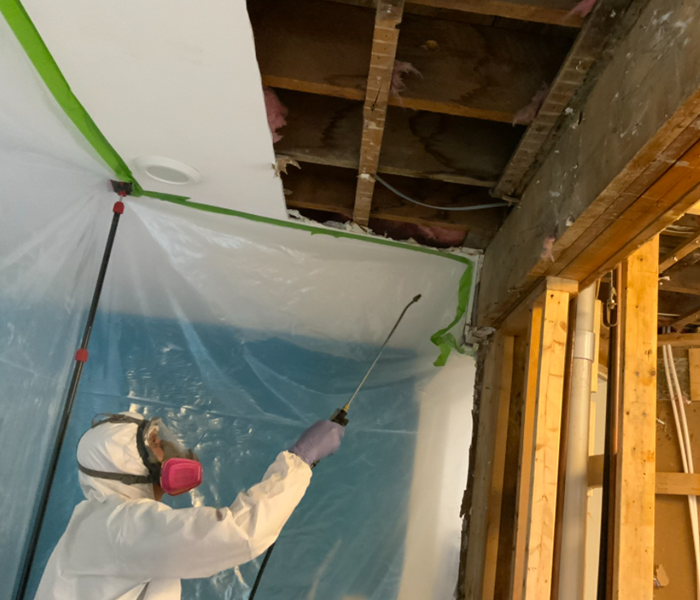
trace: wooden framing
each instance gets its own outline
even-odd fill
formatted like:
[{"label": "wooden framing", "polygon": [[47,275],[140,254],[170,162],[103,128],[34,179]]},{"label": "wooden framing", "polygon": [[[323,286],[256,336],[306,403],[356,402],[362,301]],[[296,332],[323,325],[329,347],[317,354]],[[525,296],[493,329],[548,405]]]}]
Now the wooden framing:
[{"label": "wooden framing", "polygon": [[523,600],[538,600],[550,597],[553,558],[558,466],[565,360],[570,295],[566,292],[548,290],[544,293],[537,384],[535,418],[533,437],[531,486],[529,492],[529,523],[525,555],[525,568],[523,587]]},{"label": "wooden framing", "polygon": [[690,401],[700,401],[700,348],[690,348],[688,351],[689,371],[690,387]]},{"label": "wooden framing", "polygon": [[658,236],[641,248],[622,264],[622,276],[624,291],[621,308],[622,328],[622,370],[619,441],[618,445],[613,580],[613,600],[653,600],[654,554],[654,533],[656,424],[657,320]]},{"label": "wooden framing", "polygon": [[404,0],[377,0],[377,6],[371,57],[363,114],[364,118],[361,145],[359,170],[354,212],[354,221],[363,226],[368,225],[372,199],[384,132],[388,104],[399,34],[399,26],[403,17]]},{"label": "wooden framing", "polygon": [[662,273],[674,265],[679,261],[690,254],[694,251],[700,248],[700,232],[697,233],[686,240],[685,240],[666,256],[662,258],[659,267],[659,273]]},{"label": "wooden framing", "polygon": [[496,197],[514,196],[519,197],[530,180],[527,176],[543,150],[562,115],[572,99],[584,83],[589,70],[600,55],[609,39],[611,30],[616,23],[616,16],[623,14],[632,0],[598,0],[592,13],[586,22],[547,93],[542,106],[520,142],[516,151],[509,162],[493,192]]},{"label": "wooden framing", "polygon": [[676,347],[700,347],[700,334],[698,333],[693,334],[675,333],[663,334],[658,335],[658,345],[668,345]]},{"label": "wooden framing", "polygon": [[473,511],[471,516],[465,578],[465,597],[469,600],[482,600],[493,597],[497,559],[503,476],[505,465],[505,449],[513,364],[514,337],[497,333],[489,348],[485,366],[477,442],[477,455],[474,479]]},{"label": "wooden framing", "polygon": [[[479,325],[497,326],[543,276],[557,276],[576,280],[586,286],[623,260],[647,240],[660,232],[698,201],[700,177],[700,120],[700,74],[694,59],[700,49],[700,21],[694,18],[694,8],[681,0],[649,0],[588,95],[583,120],[565,131],[524,193],[518,209],[511,214],[485,254],[479,304]],[[670,19],[688,24],[681,37],[660,23],[658,14],[668,14]],[[645,97],[645,119],[637,119],[638,98]],[[508,269],[499,268],[504,256],[513,257]],[[630,63],[628,56],[650,57]],[[551,254],[543,250],[555,240]],[[653,40],[665,39],[661,47]]]},{"label": "wooden framing", "polygon": [[[681,496],[694,495],[700,495],[700,474],[696,473],[689,474],[685,473],[659,472],[657,471],[655,475],[655,495],[677,495]],[[589,457],[588,472],[588,486],[591,488],[598,488],[602,486],[603,480],[603,455],[594,455]]]}]

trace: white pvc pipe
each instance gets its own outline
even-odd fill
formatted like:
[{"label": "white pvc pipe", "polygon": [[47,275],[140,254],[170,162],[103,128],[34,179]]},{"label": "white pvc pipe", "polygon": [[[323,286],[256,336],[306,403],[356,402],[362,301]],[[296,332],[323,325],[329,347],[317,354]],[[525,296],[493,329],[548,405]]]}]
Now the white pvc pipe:
[{"label": "white pvc pipe", "polygon": [[[684,471],[688,473],[694,473],[694,466],[691,443],[683,398],[676,370],[671,347],[666,344],[663,348],[663,354],[666,376],[681,454]],[[698,507],[697,496],[688,496],[688,502],[695,555],[696,577],[696,598],[700,600],[700,529],[698,519]]]},{"label": "white pvc pipe", "polygon": [[562,537],[560,565],[559,600],[585,600],[585,570],[588,488],[589,429],[593,363],[595,359],[595,333],[594,329],[597,285],[593,284],[578,294],[573,357],[573,362],[566,462],[565,494],[562,522]]}]

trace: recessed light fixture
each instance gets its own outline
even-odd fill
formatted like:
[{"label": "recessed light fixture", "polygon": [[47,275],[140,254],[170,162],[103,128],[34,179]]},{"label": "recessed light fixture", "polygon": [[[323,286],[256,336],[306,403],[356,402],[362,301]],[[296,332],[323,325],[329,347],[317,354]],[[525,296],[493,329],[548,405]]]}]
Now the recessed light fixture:
[{"label": "recessed light fixture", "polygon": [[150,177],[160,182],[172,185],[184,185],[197,183],[201,181],[202,177],[201,173],[192,167],[175,160],[163,157],[151,156],[137,157],[134,161],[135,166],[141,171]]}]

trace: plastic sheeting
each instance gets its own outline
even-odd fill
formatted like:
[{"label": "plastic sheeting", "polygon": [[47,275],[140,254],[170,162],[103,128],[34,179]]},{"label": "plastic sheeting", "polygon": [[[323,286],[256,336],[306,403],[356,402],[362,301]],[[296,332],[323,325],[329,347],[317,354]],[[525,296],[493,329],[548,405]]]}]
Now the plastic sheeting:
[{"label": "plastic sheeting", "polygon": [[[33,575],[33,585],[80,495],[74,458],[76,441],[94,413],[134,408],[166,417],[203,459],[207,483],[173,504],[230,504],[238,491],[256,482],[279,450],[287,447],[310,422],[327,416],[347,400],[404,305],[418,292],[424,298],[412,308],[352,410],[348,432],[340,453],[318,466],[310,490],[283,533],[260,592],[262,598],[361,598],[409,600],[428,590],[434,598],[449,598],[456,575],[459,489],[464,485],[469,439],[472,359],[455,355],[444,370],[431,366],[437,353],[428,336],[454,319],[464,263],[433,254],[304,231],[147,199],[129,199],[118,234],[83,379],[60,462]],[[36,497],[109,224],[113,200],[104,168],[44,88],[4,22],[0,18],[0,77],[9,84],[0,97],[0,329],[0,446],[4,459],[0,471],[6,493],[0,497],[0,600],[10,598],[33,515],[32,499]],[[184,582],[184,598],[246,598],[257,566],[251,563],[208,580]]]}]

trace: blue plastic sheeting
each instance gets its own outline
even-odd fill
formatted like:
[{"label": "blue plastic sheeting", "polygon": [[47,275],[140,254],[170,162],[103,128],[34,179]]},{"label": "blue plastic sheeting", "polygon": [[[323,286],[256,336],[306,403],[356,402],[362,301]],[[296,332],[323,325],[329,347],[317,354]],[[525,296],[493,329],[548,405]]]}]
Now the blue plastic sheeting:
[{"label": "blue plastic sheeting", "polygon": [[[33,576],[32,595],[51,550],[67,525],[72,509],[83,497],[77,482],[75,446],[95,413],[134,409],[165,417],[188,445],[193,445],[205,468],[205,483],[189,495],[168,500],[176,508],[202,503],[212,506],[230,505],[239,491],[256,483],[279,451],[288,448],[305,428],[319,418],[326,418],[349,398],[376,353],[377,347],[357,346],[351,349],[355,358],[338,358],[337,343],[328,342],[328,352],[310,351],[300,344],[274,338],[252,342],[259,334],[225,327],[101,313],[95,329],[88,362],[62,454]],[[300,598],[338,600],[348,596],[388,600],[396,597],[403,566],[403,552],[419,410],[412,373],[412,352],[389,349],[352,407],[347,434],[339,453],[318,465],[309,491],[285,528],[271,559],[258,598]],[[247,598],[260,560],[204,580],[183,581],[183,598]]]}]

